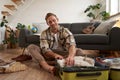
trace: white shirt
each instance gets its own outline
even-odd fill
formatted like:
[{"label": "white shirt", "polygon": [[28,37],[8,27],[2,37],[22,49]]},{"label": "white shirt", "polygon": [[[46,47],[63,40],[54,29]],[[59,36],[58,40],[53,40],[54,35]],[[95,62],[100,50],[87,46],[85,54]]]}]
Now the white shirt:
[{"label": "white shirt", "polygon": [[56,34],[58,33],[54,34],[55,42],[53,46],[53,49],[62,50],[63,50],[62,45],[59,44],[58,39],[58,34]]}]

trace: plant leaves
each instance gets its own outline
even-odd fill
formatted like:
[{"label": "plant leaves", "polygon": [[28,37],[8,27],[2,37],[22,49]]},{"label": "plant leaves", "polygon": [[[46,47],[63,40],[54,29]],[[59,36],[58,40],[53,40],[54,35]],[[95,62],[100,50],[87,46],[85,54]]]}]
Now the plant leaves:
[{"label": "plant leaves", "polygon": [[83,12],[85,13],[89,11],[90,9],[90,7],[89,7]]},{"label": "plant leaves", "polygon": [[91,12],[90,13],[89,12],[87,16],[92,17],[94,19],[95,19],[95,15]]},{"label": "plant leaves", "polygon": [[0,26],[3,27],[4,26],[4,22],[1,22]]}]

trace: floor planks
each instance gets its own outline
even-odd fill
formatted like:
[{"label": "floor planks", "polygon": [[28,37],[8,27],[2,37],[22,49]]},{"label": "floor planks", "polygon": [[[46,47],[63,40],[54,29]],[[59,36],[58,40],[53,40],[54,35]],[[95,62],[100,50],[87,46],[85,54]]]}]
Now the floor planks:
[{"label": "floor planks", "polygon": [[[58,76],[54,76],[41,68],[40,68],[36,62],[31,60],[32,61],[27,61],[22,64],[26,64],[28,67],[25,71],[15,72],[14,73],[0,74],[0,80],[61,80]],[[0,50],[0,59],[2,59],[6,61],[10,61],[12,57],[17,57],[15,56],[21,55],[19,54],[23,51],[22,50],[18,48],[19,49],[14,49]]]},{"label": "floor planks", "polygon": [[[41,68],[38,66],[38,62],[37,64],[36,62],[31,60],[32,61],[27,61],[23,63],[25,64],[29,67],[24,71],[23,71],[12,73],[4,74],[0,74],[0,80],[61,80],[59,77],[55,76],[54,76]],[[17,56],[21,54],[22,53],[22,49],[18,48],[19,49],[12,49],[0,50],[0,59],[2,59],[6,61],[10,61],[11,59],[12,58]],[[116,54],[118,55],[115,57],[120,57],[120,51],[115,51],[115,55]],[[114,54],[114,52],[113,50],[111,54]],[[103,50],[102,53],[105,53]]]}]

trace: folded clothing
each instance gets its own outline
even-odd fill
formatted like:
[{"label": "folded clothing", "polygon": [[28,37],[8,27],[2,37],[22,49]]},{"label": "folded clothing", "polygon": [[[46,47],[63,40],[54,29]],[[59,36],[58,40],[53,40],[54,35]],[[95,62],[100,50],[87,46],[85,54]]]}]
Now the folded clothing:
[{"label": "folded clothing", "polygon": [[[76,56],[74,58],[75,64],[74,62],[74,66],[79,66],[77,67],[84,66],[92,67],[96,64],[95,63],[94,59],[90,58],[90,57]],[[58,58],[57,62],[60,66],[61,67],[67,66],[65,64],[65,59],[59,60]]]},{"label": "folded clothing", "polygon": [[4,66],[4,65],[8,64],[8,63],[1,59],[0,60],[0,66]]},{"label": "folded clothing", "polygon": [[14,72],[23,71],[27,69],[27,66],[26,65],[19,62],[14,62],[16,61],[12,62],[3,66],[4,65],[0,66],[0,73],[10,73]]}]

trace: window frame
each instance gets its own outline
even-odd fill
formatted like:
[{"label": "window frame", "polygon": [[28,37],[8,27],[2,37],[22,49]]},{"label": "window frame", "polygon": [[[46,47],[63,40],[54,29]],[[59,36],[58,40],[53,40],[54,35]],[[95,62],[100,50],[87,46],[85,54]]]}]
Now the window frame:
[{"label": "window frame", "polygon": [[[110,16],[115,15],[119,13],[120,13],[120,0],[106,0],[106,11],[110,13]],[[110,7],[113,7],[113,4],[115,7],[115,4],[117,9],[116,10],[114,6],[114,9]],[[116,1],[116,2],[115,3],[115,1]],[[116,11],[116,12],[115,13],[115,11]]]}]

